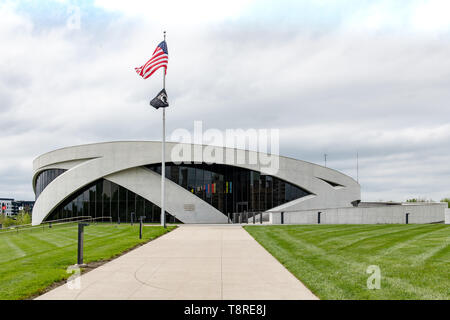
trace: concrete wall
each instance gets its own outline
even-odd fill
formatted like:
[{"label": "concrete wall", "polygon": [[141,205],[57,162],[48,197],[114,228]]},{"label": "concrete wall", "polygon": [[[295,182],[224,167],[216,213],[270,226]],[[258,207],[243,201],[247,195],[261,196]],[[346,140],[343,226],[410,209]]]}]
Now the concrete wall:
[{"label": "concrete wall", "polygon": [[450,209],[446,208],[448,209],[445,209],[445,224],[450,224]]},{"label": "concrete wall", "polygon": [[[338,208],[332,209],[321,209],[292,212],[284,212],[284,224],[318,224],[318,211],[321,211],[321,224],[402,224],[406,223],[406,213],[409,213],[409,223],[416,224],[443,222],[445,218],[445,209],[448,204],[436,203],[431,204],[409,205],[410,204],[394,205],[390,205],[371,207]],[[281,212],[270,212],[270,222],[274,224],[281,224]]]}]

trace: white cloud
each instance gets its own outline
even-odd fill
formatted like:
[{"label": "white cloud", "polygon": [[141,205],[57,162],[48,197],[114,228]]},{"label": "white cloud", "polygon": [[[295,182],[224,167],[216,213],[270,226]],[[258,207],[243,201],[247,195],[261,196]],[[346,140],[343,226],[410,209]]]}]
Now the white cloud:
[{"label": "white cloud", "polygon": [[[0,5],[0,36],[4,45],[0,53],[0,116],[9,122],[0,135],[0,144],[5,149],[0,164],[0,195],[32,199],[31,178],[31,162],[34,157],[56,148],[77,144],[113,140],[156,139],[160,137],[160,113],[149,107],[148,100],[162,87],[160,74],[145,81],[135,75],[133,68],[146,61],[156,45],[163,25],[170,24],[169,45],[170,60],[167,81],[167,88],[171,105],[167,111],[168,133],[179,127],[191,129],[194,120],[204,120],[205,128],[281,128],[281,153],[322,164],[322,153],[328,153],[331,166],[354,176],[356,150],[360,152],[363,199],[368,200],[403,200],[409,196],[424,196],[436,199],[449,195],[450,187],[448,164],[450,153],[450,91],[450,43],[418,33],[413,36],[394,33],[351,32],[345,27],[317,34],[303,28],[251,23],[240,16],[246,10],[234,2],[217,7],[207,2],[169,4],[162,8],[132,1],[97,1],[96,6],[124,14],[89,28],[88,13],[82,12],[81,30],[69,30],[63,25],[37,30],[31,15],[19,14],[12,5]],[[381,8],[374,11],[373,28],[385,25]]]},{"label": "white cloud", "polygon": [[431,0],[423,1],[418,1],[418,3],[414,8],[411,17],[411,23],[413,27],[417,30],[422,31],[444,31],[448,33],[450,30],[450,20],[449,16],[450,10],[450,2],[446,0]]},{"label": "white cloud", "polygon": [[171,25],[187,24],[192,25],[200,25],[206,22],[215,22],[229,18],[237,18],[240,14],[253,0],[231,0],[223,1],[197,0],[185,1],[181,0],[175,1],[156,1],[134,0],[123,1],[119,0],[96,0],[94,5],[109,10],[122,12],[126,15],[148,19],[151,23],[160,24],[164,26]]}]

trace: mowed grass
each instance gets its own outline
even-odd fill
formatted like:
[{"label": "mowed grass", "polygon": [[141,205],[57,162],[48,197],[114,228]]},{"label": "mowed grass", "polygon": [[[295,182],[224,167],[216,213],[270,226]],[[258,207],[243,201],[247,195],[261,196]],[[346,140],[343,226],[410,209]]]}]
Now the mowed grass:
[{"label": "mowed grass", "polygon": [[[432,225],[319,225],[265,226],[246,226],[245,229],[292,273],[299,279],[315,294],[322,299],[450,299],[450,225],[434,224]],[[370,265],[378,265],[381,271],[381,290],[371,290],[367,289],[367,280],[370,275],[365,272]]]},{"label": "mowed grass", "polygon": [[[54,282],[66,279],[71,275],[66,272],[68,266],[76,264],[77,254],[77,240],[78,228],[76,224],[56,226],[52,228],[38,229],[0,235],[0,299],[23,299],[38,294]],[[104,224],[98,223],[85,227],[84,248],[84,263],[105,260],[118,255],[126,250],[155,238],[175,228],[171,225],[165,230],[161,227],[153,226],[143,227],[143,240],[139,239],[139,226]]]}]

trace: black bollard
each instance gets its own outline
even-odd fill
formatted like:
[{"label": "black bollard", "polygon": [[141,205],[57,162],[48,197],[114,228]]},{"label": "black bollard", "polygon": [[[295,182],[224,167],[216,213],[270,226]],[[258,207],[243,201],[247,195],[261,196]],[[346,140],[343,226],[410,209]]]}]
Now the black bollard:
[{"label": "black bollard", "polygon": [[406,224],[409,224],[409,213],[406,213]]},{"label": "black bollard", "polygon": [[257,213],[253,212],[253,224],[255,224],[255,214]]},{"label": "black bollard", "polygon": [[320,224],[321,220],[320,222],[320,218],[321,212],[318,212],[318,224]]},{"label": "black bollard", "polygon": [[140,229],[139,238],[142,239],[143,223],[143,219],[147,218],[145,217],[147,216],[140,216]]},{"label": "black bollard", "polygon": [[78,226],[78,248],[77,263],[78,265],[82,265],[83,263],[83,251],[84,233],[84,227],[90,225],[86,223],[79,223]]},{"label": "black bollard", "polygon": [[262,212],[260,212],[260,224],[264,223],[263,222],[262,216]]},{"label": "black bollard", "polygon": [[281,212],[281,224],[284,224],[284,212]]}]

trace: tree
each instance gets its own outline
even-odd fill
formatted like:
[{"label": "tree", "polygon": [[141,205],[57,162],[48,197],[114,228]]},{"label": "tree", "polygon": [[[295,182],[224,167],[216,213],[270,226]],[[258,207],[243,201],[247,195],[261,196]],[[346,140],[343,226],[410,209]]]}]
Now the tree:
[{"label": "tree", "polygon": [[421,202],[433,202],[433,200],[431,199],[427,200],[426,198],[413,198],[411,199],[407,199],[406,202],[410,202],[414,203]]},{"label": "tree", "polygon": [[2,224],[2,227],[5,228],[9,227],[15,224],[15,220],[14,220],[9,217],[5,216],[5,214],[2,214],[0,220],[0,224]]},{"label": "tree", "polygon": [[445,198],[440,201],[442,202],[447,202],[448,204],[448,208],[450,208],[450,198]]},{"label": "tree", "polygon": [[29,214],[23,211],[20,211],[16,218],[16,224],[19,225],[23,225],[30,224],[31,222],[31,218]]}]

